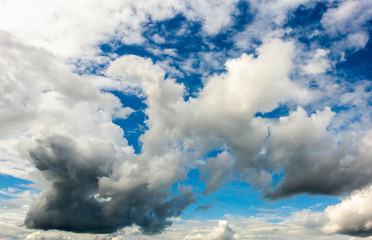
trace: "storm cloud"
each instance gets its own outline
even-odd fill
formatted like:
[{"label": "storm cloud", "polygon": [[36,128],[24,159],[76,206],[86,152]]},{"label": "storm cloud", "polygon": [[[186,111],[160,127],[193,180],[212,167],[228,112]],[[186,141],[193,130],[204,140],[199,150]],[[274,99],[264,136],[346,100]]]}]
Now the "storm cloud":
[{"label": "storm cloud", "polygon": [[179,187],[180,194],[168,200],[168,195],[162,192],[150,191],[147,183],[142,183],[117,193],[104,193],[111,196],[109,200],[98,198],[99,178],[108,177],[118,160],[114,158],[115,150],[113,145],[91,141],[82,141],[78,143],[69,137],[54,135],[42,140],[38,140],[34,148],[30,150],[30,157],[35,165],[50,183],[50,188],[41,194],[37,201],[33,203],[28,212],[25,221],[26,227],[42,229],[58,229],[67,231],[101,233],[108,233],[113,232],[120,228],[134,224],[140,226],[144,233],[152,234],[159,232],[172,223],[167,219],[179,215],[183,209],[194,201],[194,197],[190,189]]}]

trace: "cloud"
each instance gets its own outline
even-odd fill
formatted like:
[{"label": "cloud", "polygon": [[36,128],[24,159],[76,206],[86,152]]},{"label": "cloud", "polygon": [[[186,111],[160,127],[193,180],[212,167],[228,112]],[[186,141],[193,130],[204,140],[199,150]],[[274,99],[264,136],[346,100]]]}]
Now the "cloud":
[{"label": "cloud", "polygon": [[[103,0],[85,1],[79,1],[78,5],[73,1],[60,2],[39,0],[37,4],[17,0],[11,2],[3,1],[0,16],[1,29],[11,32],[24,42],[35,46],[44,48],[59,56],[70,58],[80,58],[90,61],[105,62],[109,60],[97,55],[101,52],[96,43],[107,42],[114,38],[126,44],[140,44],[145,42],[143,35],[144,25],[150,21],[160,21],[174,17],[178,14],[184,14],[188,20],[201,22],[204,32],[208,35],[217,33],[231,22],[230,15],[235,9],[237,1],[221,1],[217,2],[206,0],[196,2],[192,1],[138,1],[134,2],[126,0],[122,1],[116,0],[109,4]],[[44,9],[39,9],[41,4]]]},{"label": "cloud", "polygon": [[317,49],[310,60],[302,67],[303,71],[307,74],[318,74],[323,73],[330,69],[331,67],[331,65],[327,56],[329,53],[329,51],[322,49]]},{"label": "cloud", "polygon": [[[1,127],[1,133],[0,140],[5,148],[1,148],[3,163],[2,172],[14,174],[19,177],[28,178],[34,169],[29,166],[19,151],[20,143],[32,137],[36,138],[51,134],[63,134],[68,133],[76,137],[81,135],[88,134],[104,137],[110,137],[119,145],[125,147],[125,141],[122,137],[123,133],[118,127],[112,123],[112,117],[125,118],[131,113],[132,109],[123,107],[119,99],[111,94],[101,92],[89,81],[70,72],[70,70],[62,61],[45,50],[22,44],[11,34],[4,32],[0,32],[1,49],[2,51],[0,68],[6,73],[1,76],[1,103],[0,108],[4,114],[0,117]],[[87,115],[92,117],[91,121],[84,120]],[[129,147],[126,151],[130,151]]]},{"label": "cloud", "polygon": [[[366,158],[364,145],[370,134],[365,132],[358,136],[345,133],[338,143],[333,132],[328,130],[335,115],[329,107],[310,115],[301,106],[287,117],[282,117],[277,121],[253,116],[258,112],[270,112],[282,103],[305,104],[311,100],[313,96],[311,91],[289,79],[295,47],[291,42],[285,42],[278,39],[269,39],[259,48],[257,57],[244,54],[240,57],[226,62],[226,73],[211,77],[197,96],[185,102],[183,98],[183,85],[175,83],[173,79],[163,79],[166,74],[149,60],[133,56],[124,56],[113,63],[107,71],[108,76],[133,83],[147,96],[146,101],[149,107],[146,111],[150,128],[141,138],[143,152],[141,157],[145,159],[165,159],[162,164],[168,164],[178,175],[170,173],[158,177],[164,185],[182,179],[185,174],[181,167],[203,156],[213,149],[229,150],[208,160],[206,165],[201,166],[202,178],[206,183],[205,195],[216,190],[234,175],[258,188],[264,189],[265,196],[274,199],[306,192],[313,194],[337,194],[346,193],[370,183],[369,170],[370,161]],[[279,175],[284,172],[283,178],[271,188],[271,180],[274,172]],[[314,53],[323,57],[325,52]],[[151,164],[152,168],[157,169],[158,165]],[[154,174],[153,178],[157,179],[159,174]],[[268,73],[267,68],[273,70]]]},{"label": "cloud", "polygon": [[337,41],[333,42],[335,51],[340,51],[349,50],[356,51],[364,48],[367,43],[369,38],[368,27],[367,28],[368,22],[372,17],[372,8],[370,2],[366,0],[359,1],[351,0],[344,0],[330,8],[325,12],[321,20],[322,25],[331,38],[336,39],[341,37],[341,41]]},{"label": "cloud", "polygon": [[186,240],[196,240],[200,239],[211,240],[228,240],[237,239],[239,238],[237,234],[236,236],[235,233],[230,227],[228,224],[228,222],[224,220],[220,220],[218,223],[218,227],[214,229],[211,233],[205,234],[197,234],[192,236],[188,236],[183,239]]},{"label": "cloud", "polygon": [[195,213],[197,211],[205,211],[213,208],[214,204],[218,201],[216,199],[214,202],[207,203],[207,204],[200,205],[195,209]]},{"label": "cloud", "polygon": [[106,217],[103,213],[103,204],[95,199],[93,195],[97,192],[98,184],[98,178],[109,174],[114,164],[115,147],[111,144],[100,141],[87,139],[81,139],[78,143],[70,138],[58,135],[53,135],[43,139],[37,140],[35,146],[32,146],[29,153],[33,163],[41,171],[43,175],[51,184],[51,188],[40,195],[36,202],[32,204],[27,214],[25,221],[25,225],[30,228],[49,229],[58,229],[70,231],[85,232],[108,232],[116,230],[121,222],[113,218]]},{"label": "cloud", "polygon": [[[232,155],[225,153],[214,159],[210,159],[204,168],[210,174],[207,192],[217,189],[217,185],[227,180],[225,173],[231,171],[233,166],[249,178],[253,184],[262,185],[267,181],[268,174],[262,171],[256,171],[259,167],[255,161],[255,156],[260,152],[267,134],[267,126],[264,121],[253,117],[258,112],[269,112],[276,108],[281,103],[290,101],[304,103],[311,99],[310,92],[290,80],[288,75],[291,71],[294,45],[290,42],[285,42],[278,39],[271,39],[258,49],[258,57],[244,54],[240,57],[226,62],[226,68],[227,72],[210,78],[198,96],[185,102],[183,98],[184,88],[182,84],[175,83],[173,79],[163,79],[165,74],[160,68],[152,64],[150,60],[134,56],[124,56],[115,61],[107,70],[107,75],[118,80],[130,82],[134,86],[138,86],[146,97],[148,122],[149,129],[141,138],[142,144],[142,158],[147,159],[163,158],[168,167],[173,169],[174,173],[161,174],[161,178],[169,177],[167,182],[175,181],[186,175],[181,166],[193,161],[214,149],[229,149]],[[150,164],[156,170],[158,165]],[[157,173],[151,179],[157,179]],[[268,67],[273,71],[266,71]],[[218,173],[222,168],[224,172]],[[236,164],[233,163],[236,158]]]},{"label": "cloud", "polygon": [[330,132],[326,130],[334,113],[328,108],[321,112],[320,111],[308,117],[305,111],[301,107],[287,117],[281,117],[278,123],[270,127],[270,137],[267,142],[267,155],[265,156],[269,167],[277,169],[278,173],[284,170],[284,177],[278,184],[275,190],[266,192],[266,196],[274,199],[304,192],[315,194],[335,194],[346,193],[369,184],[372,180],[369,173],[371,160],[367,156],[370,152],[368,149],[370,145],[371,133],[367,132],[361,139],[346,135],[341,143],[336,143],[334,138]]},{"label": "cloud", "polygon": [[209,195],[208,194],[219,189],[227,181],[232,179],[233,175],[232,169],[234,162],[234,158],[227,152],[225,151],[217,155],[215,158],[207,159],[207,163],[201,168],[202,178],[207,184],[203,194]]},{"label": "cloud", "polygon": [[354,193],[347,197],[338,204],[337,205],[329,206],[325,209],[325,214],[327,218],[327,222],[322,229],[325,233],[338,233],[361,237],[372,236],[372,211],[370,203],[372,199],[372,187],[369,186],[363,189],[355,191]]},{"label": "cloud", "polygon": [[[168,190],[178,177],[177,172],[172,173],[172,180],[164,179],[164,169],[154,168],[148,174],[148,178],[142,178],[140,170],[133,180],[137,183],[129,188],[116,189],[109,187],[108,181],[103,178],[108,178],[120,166],[129,170],[137,167],[133,149],[127,145],[123,130],[112,122],[113,118],[125,118],[133,111],[123,106],[118,98],[111,94],[104,92],[86,78],[73,74],[65,64],[47,51],[21,44],[8,33],[2,33],[4,53],[2,57],[7,61],[1,61],[2,67],[8,69],[1,90],[16,89],[13,95],[4,91],[2,102],[2,109],[20,115],[11,120],[2,118],[2,123],[9,123],[6,131],[2,137],[7,144],[15,147],[14,153],[9,152],[5,160],[10,169],[2,168],[3,172],[16,172],[20,168],[17,161],[25,165],[20,176],[39,181],[39,176],[34,177],[32,169],[23,159],[30,159],[31,163],[38,169],[49,184],[49,189],[45,190],[31,206],[24,221],[27,227],[43,229],[60,229],[78,232],[112,232],[119,228],[136,223],[147,233],[158,232],[172,223],[167,219],[179,215],[183,209],[194,201],[194,196],[189,188],[180,186],[172,199]],[[100,192],[104,197],[98,199],[93,196]],[[150,180],[155,172],[159,179]],[[19,131],[19,125],[26,124],[24,128]],[[120,211],[116,211],[118,206],[123,206]],[[147,166],[144,162],[140,169]],[[31,80],[35,80],[36,84],[31,84]],[[112,184],[116,184],[116,180],[112,179]],[[155,185],[160,185],[156,188],[151,188]],[[168,161],[172,161],[171,154]],[[108,203],[105,199],[112,199]],[[109,82],[110,87],[115,85]],[[160,157],[158,161],[164,161]]]},{"label": "cloud", "polygon": [[358,1],[352,0],[344,0],[330,8],[325,12],[321,20],[321,23],[332,36],[336,36],[339,34],[343,35],[347,34],[351,32],[358,32],[361,30],[365,30],[365,24],[372,16],[372,10],[370,2],[367,0]]}]

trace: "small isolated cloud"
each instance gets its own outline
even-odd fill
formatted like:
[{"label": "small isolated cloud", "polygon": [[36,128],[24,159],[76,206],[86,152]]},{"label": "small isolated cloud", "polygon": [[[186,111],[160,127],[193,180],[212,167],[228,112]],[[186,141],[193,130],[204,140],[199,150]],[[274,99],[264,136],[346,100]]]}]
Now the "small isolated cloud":
[{"label": "small isolated cloud", "polygon": [[216,200],[212,202],[206,204],[200,205],[194,210],[196,211],[205,211],[213,208],[214,204],[218,201]]},{"label": "small isolated cloud", "polygon": [[184,238],[183,240],[228,240],[239,239],[239,237],[231,228],[226,220],[220,220],[218,223],[218,227],[214,229],[211,233],[203,234],[200,233],[195,235],[191,235]]}]

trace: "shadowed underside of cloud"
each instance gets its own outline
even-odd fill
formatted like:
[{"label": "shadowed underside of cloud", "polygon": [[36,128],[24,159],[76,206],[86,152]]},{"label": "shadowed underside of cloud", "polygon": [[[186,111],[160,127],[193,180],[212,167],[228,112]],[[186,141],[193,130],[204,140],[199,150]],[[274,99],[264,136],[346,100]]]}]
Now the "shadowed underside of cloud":
[{"label": "shadowed underside of cloud", "polygon": [[120,228],[134,224],[140,226],[144,233],[151,234],[158,233],[171,224],[168,218],[179,215],[184,208],[194,201],[193,194],[187,188],[179,195],[168,199],[166,194],[149,190],[148,184],[144,183],[132,187],[125,192],[115,195],[108,201],[98,199],[95,195],[98,191],[98,181],[100,177],[109,176],[115,163],[112,154],[113,148],[101,149],[100,155],[87,158],[83,155],[85,151],[93,151],[96,146],[88,141],[76,143],[73,139],[58,135],[54,135],[42,140],[38,140],[34,148],[30,150],[30,156],[34,164],[51,183],[50,189],[42,193],[36,202],[30,207],[25,220],[25,225],[31,228],[46,229],[58,229],[67,231],[82,232],[107,233],[113,232]]},{"label": "shadowed underside of cloud", "polygon": [[[265,196],[272,199],[276,199],[302,193],[333,195],[349,193],[356,189],[368,185],[371,181],[371,167],[372,131],[368,132],[358,138],[354,136],[346,135],[341,143],[336,143],[335,139],[326,129],[333,115],[330,109],[314,114],[309,117],[305,116],[303,109],[299,109],[288,117],[284,117],[279,120],[279,124],[275,125],[270,128],[270,137],[267,143],[267,154],[263,160],[270,166],[284,171],[284,176],[277,185],[274,190],[266,190]],[[280,169],[283,165],[284,169]]]},{"label": "shadowed underside of cloud", "polygon": [[327,222],[322,229],[325,233],[338,233],[350,235],[354,236],[365,237],[372,235],[372,207],[371,203],[372,199],[372,186],[370,186],[356,191],[336,205],[328,206],[324,211],[327,218]]}]

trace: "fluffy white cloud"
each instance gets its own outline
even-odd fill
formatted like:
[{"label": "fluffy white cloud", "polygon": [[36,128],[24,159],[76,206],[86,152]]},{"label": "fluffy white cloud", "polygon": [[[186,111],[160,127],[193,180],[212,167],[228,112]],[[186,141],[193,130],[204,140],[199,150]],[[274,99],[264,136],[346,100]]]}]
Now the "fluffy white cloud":
[{"label": "fluffy white cloud", "polygon": [[371,235],[372,229],[372,209],[371,205],[372,197],[372,187],[370,186],[361,190],[358,190],[343,200],[339,204],[327,207],[325,210],[325,214],[327,218],[327,222],[322,229],[325,233],[339,233],[363,237]]},{"label": "fluffy white cloud", "polygon": [[[284,42],[278,39],[267,40],[263,46],[258,49],[258,58],[244,54],[240,58],[229,60],[226,64],[227,73],[210,78],[198,96],[186,102],[183,99],[183,85],[175,83],[173,79],[163,79],[165,74],[160,68],[152,64],[150,60],[146,60],[135,56],[125,56],[113,62],[106,72],[108,76],[121,81],[125,81],[139,87],[146,96],[148,123],[150,128],[141,138],[143,145],[141,159],[152,167],[143,172],[141,177],[148,176],[152,179],[163,179],[159,182],[170,184],[185,175],[180,166],[184,166],[186,158],[190,162],[216,148],[228,148],[237,159],[237,169],[249,174],[249,178],[258,185],[264,184],[269,178],[264,172],[254,171],[256,168],[254,158],[261,151],[262,145],[267,135],[267,125],[259,119],[253,118],[256,112],[268,112],[278,107],[280,103],[291,101],[299,103],[305,103],[311,99],[311,95],[306,89],[299,86],[289,79],[292,63],[294,45],[289,42]],[[164,174],[159,170],[165,166],[174,170]],[[158,181],[154,180],[150,186]],[[249,147],[245,144],[250,141]],[[268,67],[272,71],[266,71]]]},{"label": "fluffy white cloud", "polygon": [[322,18],[321,22],[326,31],[330,36],[332,38],[337,38],[341,37],[340,41],[334,43],[334,50],[336,51],[351,50],[356,51],[360,49],[364,48],[367,43],[369,38],[369,34],[366,25],[368,21],[372,18],[372,7],[369,0],[364,0],[360,1],[352,0],[345,0],[341,1],[332,8],[329,8],[324,14]]},{"label": "fluffy white cloud", "polygon": [[[206,34],[215,34],[230,23],[230,15],[234,11],[237,0],[216,2],[207,0],[195,2],[191,1],[141,1],[117,0],[108,2],[100,0],[75,2],[71,1],[54,1],[39,0],[33,3],[21,0],[11,1],[2,0],[0,14],[0,29],[11,32],[23,42],[47,49],[57,55],[69,58],[91,58],[100,52],[96,45],[102,42],[107,42],[113,38],[121,40],[126,44],[138,44],[146,41],[142,35],[144,30],[142,26],[150,20],[159,21],[174,17],[179,13],[183,14],[190,20],[201,21]],[[96,61],[108,61],[99,57]]]},{"label": "fluffy white cloud", "polygon": [[112,123],[112,117],[125,118],[131,113],[131,109],[123,107],[119,100],[113,95],[102,92],[85,79],[71,73],[69,69],[60,60],[44,50],[21,44],[11,34],[0,32],[2,54],[0,68],[5,72],[1,77],[1,101],[0,108],[3,113],[0,118],[2,133],[0,138],[6,148],[1,148],[4,163],[7,167],[2,168],[2,172],[26,178],[32,169],[19,153],[19,144],[27,139],[36,139],[52,134],[65,134],[76,137],[87,136],[94,136],[109,139],[125,149],[130,154],[133,150],[126,146],[126,142],[123,138],[123,133],[121,129]]}]

